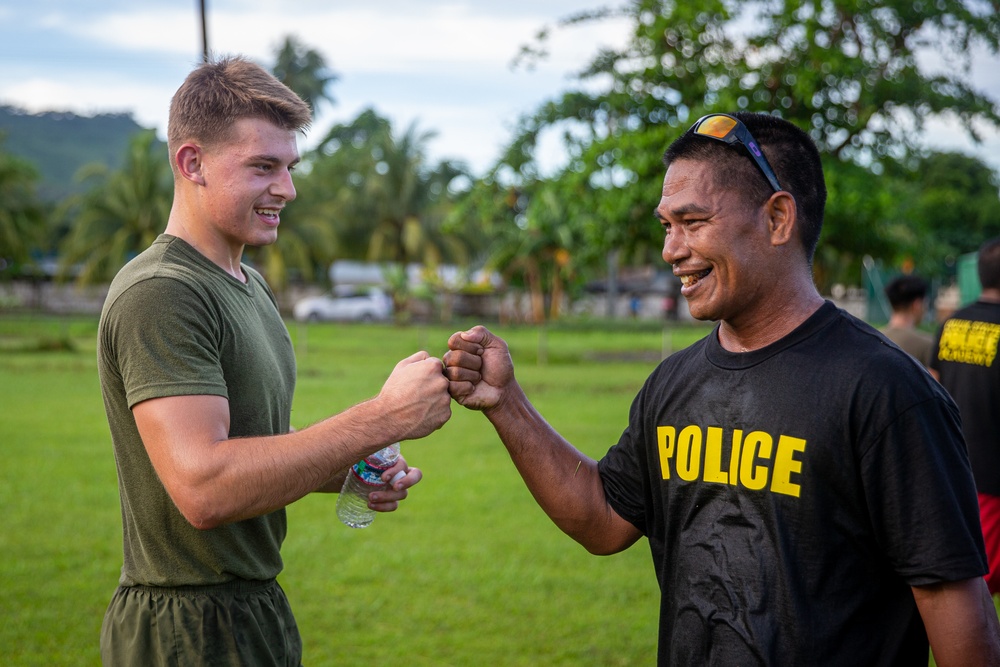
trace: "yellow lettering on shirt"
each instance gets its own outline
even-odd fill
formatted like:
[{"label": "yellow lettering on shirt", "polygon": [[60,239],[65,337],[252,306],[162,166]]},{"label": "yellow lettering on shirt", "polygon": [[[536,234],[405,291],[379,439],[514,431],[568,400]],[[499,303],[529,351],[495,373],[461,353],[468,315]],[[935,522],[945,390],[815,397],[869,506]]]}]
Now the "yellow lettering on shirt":
[{"label": "yellow lettering on shirt", "polygon": [[730,460],[729,483],[732,485],[738,485],[738,480],[739,462],[743,439],[743,433],[741,429],[734,429],[733,433]]},{"label": "yellow lettering on shirt", "polygon": [[997,353],[1000,340],[1000,324],[957,319],[953,319],[946,322],[942,330],[938,353],[939,360],[987,367],[991,367]]},{"label": "yellow lettering on shirt", "polygon": [[771,491],[799,497],[801,489],[799,484],[792,482],[792,474],[799,475],[802,470],[802,461],[795,458],[795,454],[800,454],[804,452],[806,444],[806,440],[785,435],[780,435],[775,459],[771,485]]},{"label": "yellow lettering on shirt", "polygon": [[768,491],[779,494],[800,497],[804,454],[807,446],[807,440],[784,434],[775,435],[758,430],[746,433],[741,429],[733,429],[727,438],[726,429],[717,426],[707,427],[688,425],[681,428],[674,426],[657,426],[657,445],[662,479],[669,480],[672,474],[686,482],[699,481],[743,487],[753,491]]},{"label": "yellow lettering on shirt", "polygon": [[761,490],[767,485],[768,468],[763,465],[755,465],[758,457],[766,459],[770,457],[772,446],[772,440],[768,433],[754,431],[747,435],[744,443],[740,467],[740,482],[747,488],[754,490]]},{"label": "yellow lettering on shirt", "polygon": [[693,481],[698,478],[700,469],[702,444],[702,434],[701,429],[695,426],[686,426],[678,435],[676,458],[676,475],[686,481]]},{"label": "yellow lettering on shirt", "polygon": [[709,482],[724,483],[728,483],[729,479],[729,475],[722,470],[722,451],[723,429],[716,427],[709,427],[707,430],[707,435],[705,447],[705,456],[704,479]]},{"label": "yellow lettering on shirt", "polygon": [[676,430],[673,426],[658,426],[657,431],[658,449],[660,458],[662,479],[669,479],[670,475],[668,462],[673,457]]}]

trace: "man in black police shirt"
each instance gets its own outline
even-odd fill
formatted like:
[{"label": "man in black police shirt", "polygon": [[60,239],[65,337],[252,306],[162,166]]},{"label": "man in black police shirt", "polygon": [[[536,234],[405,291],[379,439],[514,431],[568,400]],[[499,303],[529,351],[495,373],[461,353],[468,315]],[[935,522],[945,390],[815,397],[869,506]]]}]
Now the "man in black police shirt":
[{"label": "man in black police shirt", "polygon": [[760,664],[927,665],[928,638],[938,665],[1000,665],[1000,628],[982,577],[986,570],[975,492],[954,404],[932,378],[869,326],[822,299],[812,280],[811,264],[821,227],[826,194],[819,154],[806,133],[770,115],[740,113],[705,117],[669,147],[664,158],[667,170],[656,215],[665,230],[663,259],[672,265],[694,318],[719,322],[708,337],[666,359],[647,380],[631,407],[627,430],[599,462],[584,456],[547,424],[519,387],[505,342],[481,326],[452,335],[445,358],[452,396],[466,407],[482,411],[493,424],[534,497],[556,524],[594,554],[615,554],[647,536],[661,590],[659,665],[751,665]]}]

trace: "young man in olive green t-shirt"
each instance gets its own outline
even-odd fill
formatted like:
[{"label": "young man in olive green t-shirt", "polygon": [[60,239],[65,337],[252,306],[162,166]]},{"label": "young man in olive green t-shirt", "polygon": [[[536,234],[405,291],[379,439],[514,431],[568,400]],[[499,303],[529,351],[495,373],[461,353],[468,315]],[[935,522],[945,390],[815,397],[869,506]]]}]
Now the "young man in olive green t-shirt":
[{"label": "young man in olive green t-shirt", "polygon": [[[226,58],[201,65],[190,74],[172,99],[167,141],[174,178],[174,198],[164,234],[120,272],[111,287],[102,315],[98,339],[99,372],[118,467],[122,512],[124,561],[120,581],[101,628],[101,653],[104,664],[299,665],[302,645],[287,599],[274,579],[281,569],[280,546],[286,532],[284,506],[314,491],[338,491],[350,464],[394,442],[425,437],[450,418],[450,401],[441,361],[421,351],[397,363],[377,396],[297,432],[289,425],[296,370],[291,344],[270,291],[259,275],[241,262],[245,245],[262,246],[276,241],[282,208],[296,197],[290,172],[299,159],[295,135],[312,120],[308,106],[269,73],[244,58]],[[402,459],[383,476],[387,481],[404,472],[388,489],[370,494],[370,507],[391,512],[423,476]]]}]

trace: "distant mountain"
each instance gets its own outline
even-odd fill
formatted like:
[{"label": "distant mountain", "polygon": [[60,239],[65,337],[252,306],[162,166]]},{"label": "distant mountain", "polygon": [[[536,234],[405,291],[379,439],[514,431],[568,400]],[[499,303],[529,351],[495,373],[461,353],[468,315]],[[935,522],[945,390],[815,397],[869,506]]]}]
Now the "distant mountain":
[{"label": "distant mountain", "polygon": [[0,144],[1,150],[25,159],[34,164],[40,175],[38,194],[46,200],[57,201],[82,189],[73,179],[79,167],[96,162],[104,164],[113,169],[119,168],[123,162],[129,140],[136,133],[145,129],[134,121],[130,114],[104,114],[92,116],[81,116],[68,112],[45,112],[33,114],[11,106],[0,106],[0,134],[4,137]]}]

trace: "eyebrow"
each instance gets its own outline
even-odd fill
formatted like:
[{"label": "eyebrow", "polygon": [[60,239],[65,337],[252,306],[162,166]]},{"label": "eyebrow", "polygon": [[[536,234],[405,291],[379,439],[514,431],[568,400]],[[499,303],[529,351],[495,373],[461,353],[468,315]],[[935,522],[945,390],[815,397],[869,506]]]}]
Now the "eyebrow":
[{"label": "eyebrow", "polygon": [[[282,159],[276,156],[265,154],[263,154],[249,156],[246,160],[247,163],[262,162],[267,162],[273,164],[282,164]],[[295,159],[288,163],[290,167],[297,164],[301,161],[301,157],[297,156]]]},{"label": "eyebrow", "polygon": [[[681,206],[675,209],[671,209],[670,212],[673,216],[678,217],[693,213],[698,214],[707,214],[712,212],[709,209],[694,203],[690,203]],[[653,212],[654,216],[661,221],[667,220],[656,207]]]}]

